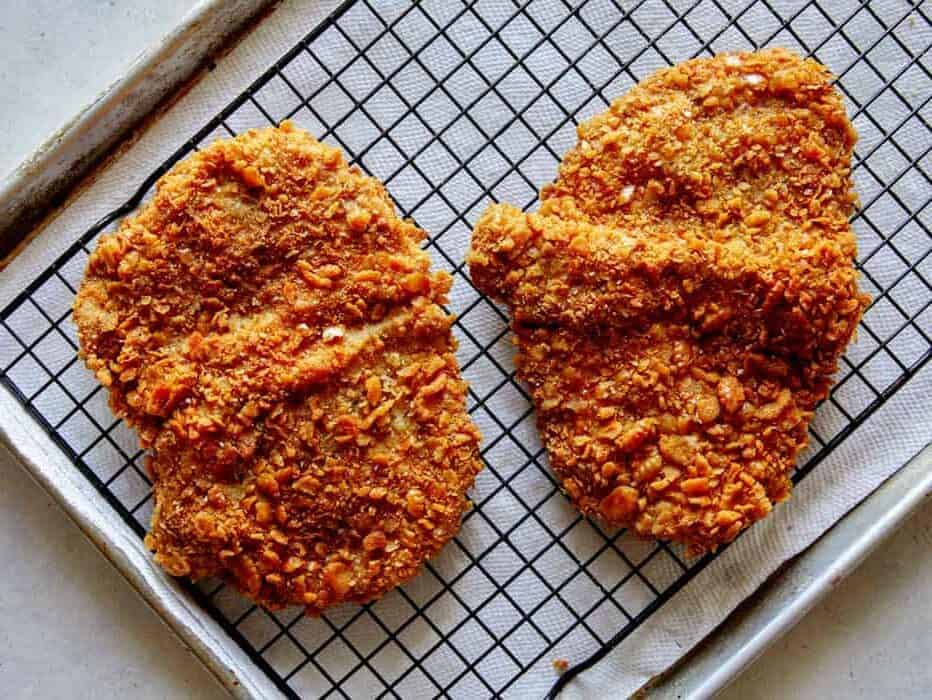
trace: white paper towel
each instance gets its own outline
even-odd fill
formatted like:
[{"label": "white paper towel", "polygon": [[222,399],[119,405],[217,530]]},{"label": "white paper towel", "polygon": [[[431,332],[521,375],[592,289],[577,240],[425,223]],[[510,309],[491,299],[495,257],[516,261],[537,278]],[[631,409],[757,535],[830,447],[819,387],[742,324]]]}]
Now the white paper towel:
[{"label": "white paper towel", "polygon": [[[362,157],[363,168],[386,180],[396,202],[436,239],[430,249],[440,268],[461,266],[472,222],[491,197],[525,206],[556,172],[557,159],[576,140],[571,116],[588,117],[653,69],[691,56],[707,43],[713,50],[747,49],[752,41],[801,48],[801,42],[841,77],[860,138],[856,182],[865,210],[855,223],[867,274],[862,286],[878,298],[841,374],[871,357],[819,413],[814,428],[821,439],[829,440],[875,398],[870,386],[886,387],[927,350],[932,326],[928,220],[930,119],[929,22],[902,1],[825,3],[825,10],[801,2],[590,2],[579,6],[553,2],[424,3],[416,10],[401,2],[358,3],[220,126],[213,137],[265,124],[297,108],[295,122]],[[346,608],[315,622],[290,611],[275,616],[290,626],[285,634],[272,618],[226,589],[215,596],[216,607],[231,620],[245,614],[238,628],[299,695],[320,694],[345,675],[343,690],[352,697],[380,693],[387,682],[402,696],[449,694],[541,696],[555,680],[552,660],[583,661],[681,575],[677,548],[657,550],[626,535],[609,538],[579,517],[549,480],[526,397],[509,377],[512,351],[504,318],[458,275],[449,306],[459,315],[460,359],[474,392],[475,417],[486,437],[488,468],[479,479],[474,499],[479,505],[459,536],[421,577],[364,612]],[[684,654],[785,560],[803,549],[932,439],[932,420],[918,405],[932,390],[932,371],[927,366],[805,478],[791,500],[743,536],[630,634],[616,650],[568,686],[568,696],[616,696],[632,692]],[[0,305],[5,305],[95,221],[127,199],[144,177],[335,8],[335,2],[286,2],[62,211],[0,277]],[[41,390],[34,404],[54,423],[71,405],[28,356],[9,372],[23,391]],[[102,478],[115,473],[134,448],[133,435],[118,429],[99,440],[85,459]],[[100,394],[65,422],[60,431],[79,451],[99,436],[90,418],[106,425],[107,412]],[[43,337],[33,352],[50,370],[69,365],[74,351],[56,332]],[[28,302],[8,321],[27,344],[49,324]],[[68,311],[68,289],[53,277],[35,296],[53,319]],[[146,485],[128,469],[110,487],[130,507],[145,497]],[[75,364],[58,381],[79,398],[95,385]],[[20,355],[17,339],[0,329],[0,360]],[[83,253],[64,266],[62,276],[74,285],[80,280]],[[326,85],[304,108],[298,98]],[[146,505],[136,515],[145,523]]]}]

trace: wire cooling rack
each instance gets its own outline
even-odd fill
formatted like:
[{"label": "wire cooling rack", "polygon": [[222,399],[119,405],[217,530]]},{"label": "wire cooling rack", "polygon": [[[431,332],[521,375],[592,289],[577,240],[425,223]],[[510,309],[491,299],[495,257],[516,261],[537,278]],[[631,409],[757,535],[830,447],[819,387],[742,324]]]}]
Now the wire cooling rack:
[{"label": "wire cooling rack", "polygon": [[[717,51],[783,45],[820,59],[835,72],[860,138],[854,175],[863,206],[852,220],[859,237],[862,287],[874,297],[831,395],[818,411],[809,448],[794,478],[798,482],[932,357],[932,235],[929,222],[932,76],[928,67],[932,22],[923,4],[901,2],[657,1],[407,2],[346,2],[151,174],[126,204],[100,221],[0,313],[0,365],[3,382],[138,535],[143,534],[151,513],[150,486],[134,434],[111,416],[104,393],[78,359],[70,306],[95,237],[150,196],[154,182],[175,162],[208,141],[288,118],[346,151],[350,158],[386,183],[400,210],[431,234],[427,244],[436,264],[456,276],[451,302],[463,374],[471,382],[470,411],[484,433],[482,472],[460,535],[412,583],[365,607],[344,607],[313,620],[292,609],[273,614],[258,608],[218,581],[189,586],[192,593],[287,696],[362,697],[553,695],[574,674],[598,660],[652,615],[715,556],[688,561],[678,547],[639,541],[624,532],[607,532],[579,516],[559,491],[546,466],[526,392],[514,378],[506,315],[471,288],[463,263],[472,223],[486,205],[496,199],[533,207],[539,187],[553,178],[561,154],[575,142],[575,125],[658,67]],[[560,658],[575,664],[561,677],[550,666]]]}]

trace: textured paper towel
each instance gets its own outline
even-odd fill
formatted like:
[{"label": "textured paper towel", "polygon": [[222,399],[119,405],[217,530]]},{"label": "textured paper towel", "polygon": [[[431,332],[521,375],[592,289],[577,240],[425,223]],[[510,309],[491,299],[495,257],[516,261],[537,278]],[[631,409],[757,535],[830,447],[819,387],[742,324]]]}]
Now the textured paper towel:
[{"label": "textured paper towel", "polygon": [[[236,132],[292,112],[295,122],[361,156],[362,167],[386,180],[396,202],[436,239],[430,249],[438,266],[451,270],[462,263],[471,223],[491,197],[530,206],[538,187],[555,175],[557,159],[576,140],[571,115],[587,117],[657,67],[690,57],[706,43],[714,50],[748,49],[751,42],[818,48],[817,57],[841,76],[861,139],[856,180],[865,211],[855,222],[867,273],[863,288],[880,297],[848,358],[854,364],[872,357],[837,393],[837,404],[854,416],[875,397],[868,385],[885,388],[929,348],[931,287],[906,267],[917,263],[926,280],[931,274],[928,233],[930,80],[927,53],[932,38],[929,23],[904,3],[891,0],[864,8],[853,2],[832,3],[825,11],[797,2],[743,3],[626,3],[590,2],[570,10],[565,2],[429,4],[410,12],[407,3],[390,2],[359,4],[282,70],[286,80],[274,79],[225,121]],[[625,535],[609,538],[576,515],[548,477],[526,398],[508,377],[512,352],[503,317],[458,275],[449,304],[459,318],[460,359],[474,392],[475,416],[491,448],[473,499],[479,504],[458,538],[419,579],[360,616],[355,609],[335,612],[327,621],[298,620],[293,610],[277,618],[292,625],[286,634],[262,611],[246,613],[240,629],[299,694],[324,693],[343,674],[348,695],[382,692],[382,677],[401,695],[434,694],[449,683],[451,694],[542,695],[553,682],[552,659],[580,662],[677,579],[676,548],[658,551]],[[932,373],[927,366],[805,478],[790,501],[748,532],[643,623],[610,655],[571,684],[567,695],[591,696],[630,693],[676,660],[719,623],[781,563],[807,545],[932,439],[932,422],[918,403],[932,391]],[[336,3],[285,3],[57,216],[0,278],[0,305],[4,305],[95,221],[125,200],[143,178],[330,12]],[[814,430],[827,441],[849,422],[840,409],[828,403],[819,413]],[[9,322],[26,343],[47,324],[28,303]],[[9,375],[26,390],[41,388],[47,376],[23,361]],[[214,600],[230,619],[249,609],[239,597],[225,590]],[[63,313],[71,299],[50,281],[38,298]],[[125,504],[145,494],[145,483],[126,484],[120,477],[113,488]],[[89,461],[99,474],[118,467],[119,455],[93,452]],[[67,439],[78,447],[95,434],[91,427],[65,425]],[[74,352],[65,344],[44,350],[47,364],[66,363]],[[337,72],[341,79],[302,106],[291,87],[305,96]],[[79,254],[61,272],[73,284],[79,280],[84,256]],[[0,333],[0,360],[18,354],[17,340]],[[114,438],[132,455],[132,434]],[[375,38],[361,61],[350,41],[362,47]],[[39,408],[50,417],[57,411],[51,398]],[[73,380],[90,392],[94,380],[78,376]],[[853,46],[869,49],[869,61],[859,60]],[[890,351],[872,352],[891,335]],[[424,47],[413,61],[404,47]],[[398,628],[396,641],[384,633]]]}]

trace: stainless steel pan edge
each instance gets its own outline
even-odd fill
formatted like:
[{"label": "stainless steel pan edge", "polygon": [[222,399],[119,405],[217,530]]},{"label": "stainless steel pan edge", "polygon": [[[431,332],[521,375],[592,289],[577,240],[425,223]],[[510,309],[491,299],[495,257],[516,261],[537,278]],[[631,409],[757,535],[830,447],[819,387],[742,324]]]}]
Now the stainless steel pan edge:
[{"label": "stainless steel pan edge", "polygon": [[6,178],[0,182],[0,262],[9,255],[29,237],[31,227],[43,219],[98,162],[159,104],[195,75],[206,59],[222,48],[264,10],[278,0],[201,0],[162,41],[138,57],[123,75],[102,91],[99,96],[44,142]]},{"label": "stainless steel pan edge", "polygon": [[690,654],[643,690],[649,698],[702,700],[713,697],[733,680],[771,645],[796,624],[902,524],[924,501],[932,496],[932,444],[929,444],[803,552],[787,564],[734,612]]},{"label": "stainless steel pan edge", "polygon": [[[123,76],[104,89],[97,98],[47,140],[0,184],[0,248],[8,252],[30,237],[29,227],[52,213],[54,207],[116,145],[159,104],[190,80],[208,57],[214,54],[275,0],[201,0],[161,42],[134,61]],[[9,392],[0,388],[0,444],[57,503],[187,647],[191,649],[232,696],[240,698],[282,698],[282,693],[211,617],[179,585],[156,566],[140,540],[131,533],[109,505],[79,473]]]},{"label": "stainless steel pan edge", "polygon": [[274,684],[186,591],[156,565],[140,539],[122,522],[110,506],[80,474],[46,434],[22,408],[14,397],[4,388],[0,390],[0,443],[50,495],[186,646],[198,656],[213,675],[236,698],[277,698],[283,696]]}]

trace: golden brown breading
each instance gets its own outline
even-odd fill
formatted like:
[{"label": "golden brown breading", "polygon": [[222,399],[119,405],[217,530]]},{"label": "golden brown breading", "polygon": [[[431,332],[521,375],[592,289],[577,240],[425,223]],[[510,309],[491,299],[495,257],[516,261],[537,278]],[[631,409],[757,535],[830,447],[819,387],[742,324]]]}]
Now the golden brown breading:
[{"label": "golden brown breading", "polygon": [[459,379],[449,318],[439,307],[451,283],[448,274],[430,272],[428,255],[417,245],[424,233],[398,217],[382,185],[345,164],[340,153],[286,123],[277,129],[254,130],[229,141],[218,142],[178,164],[160,180],[154,200],[97,245],[74,307],[84,360],[109,389],[112,409],[139,430],[143,445],[154,449],[150,462],[156,502],[148,543],[169,573],[193,577],[222,575],[267,607],[298,603],[315,613],[340,600],[367,601],[407,579],[456,532],[467,501],[464,494],[479,470],[478,433],[465,411],[466,385]]},{"label": "golden brown breading", "polygon": [[636,331],[607,331],[582,334],[563,328],[515,326],[520,352],[517,364],[534,397],[538,424],[552,466],[561,478],[564,489],[583,512],[618,526],[632,526],[639,535],[685,542],[700,551],[733,538],[744,527],[767,514],[789,491],[788,472],[805,437],[814,397],[811,390],[790,388],[802,385],[799,369],[744,347],[737,353],[734,341],[719,334],[698,338],[687,323],[658,322]]},{"label": "golden brown breading", "polygon": [[857,137],[826,69],[812,60],[804,60],[786,49],[724,54],[708,59],[695,59],[656,72],[614,102],[609,109],[578,126],[579,143],[564,156],[557,180],[542,190],[542,212],[582,218],[601,224],[641,227],[650,222],[653,231],[677,232],[681,226],[705,227],[707,237],[717,240],[766,238],[782,221],[817,230],[824,239],[837,241],[854,258],[856,244],[846,221],[855,201],[850,174],[851,153]]},{"label": "golden brown breading", "polygon": [[864,306],[852,264],[856,246],[847,219],[854,202],[849,164],[855,136],[824,67],[778,49],[690,61],[654,74],[579,129],[580,142],[564,158],[557,181],[544,189],[541,214],[525,215],[505,207],[491,207],[477,224],[469,259],[471,276],[479,289],[506,302],[512,310],[520,376],[530,385],[542,439],[566,491],[583,512],[642,535],[685,542],[696,552],[729,541],[790,493],[789,476],[816,405],[827,393],[837,361],[854,332]]},{"label": "golden brown breading", "polygon": [[[465,502],[464,494],[477,472],[476,433],[462,408],[466,391],[451,351],[449,320],[438,307],[421,299],[377,325],[349,330],[333,352],[320,348],[320,371],[307,386],[276,402],[261,421],[250,421],[248,437],[239,443],[249,451],[245,464],[227,465],[225,432],[193,442],[180,438],[174,417],[157,438],[151,468],[156,477],[158,504],[149,538],[162,565],[172,574],[196,577],[224,574],[252,597],[267,604],[298,601],[314,612],[339,601],[366,602],[416,574],[423,560],[435,554],[458,529]],[[204,463],[234,470],[226,479],[204,474]]]},{"label": "golden brown breading", "polygon": [[508,205],[490,205],[474,227],[470,271],[473,281],[491,296],[508,301],[517,325],[555,325],[587,333],[609,326],[619,330],[643,328],[649,322],[664,320],[689,323],[703,334],[715,332],[754,342],[774,352],[808,358],[834,357],[845,346],[860,318],[856,274],[845,251],[816,232],[785,223],[776,226],[772,236],[753,239],[734,237],[724,243],[708,239],[705,226],[683,227],[675,234],[648,226],[645,230],[628,230],[538,214],[526,214]]}]

